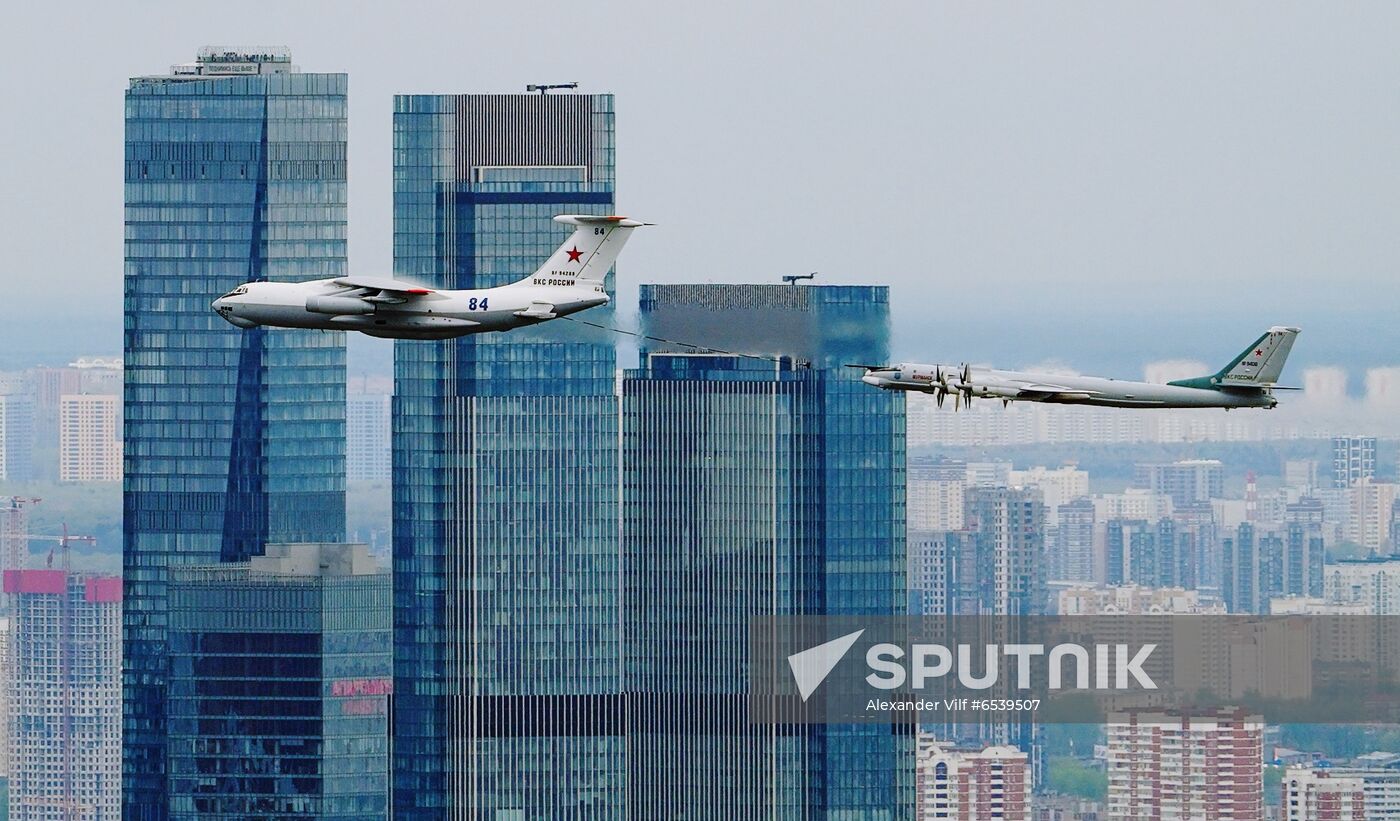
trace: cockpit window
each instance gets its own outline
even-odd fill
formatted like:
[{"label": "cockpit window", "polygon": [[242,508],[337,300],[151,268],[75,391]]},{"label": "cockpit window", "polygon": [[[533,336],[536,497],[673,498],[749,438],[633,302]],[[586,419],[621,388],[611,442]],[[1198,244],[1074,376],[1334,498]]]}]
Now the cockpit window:
[{"label": "cockpit window", "polygon": [[237,296],[247,293],[248,289],[246,285],[241,285],[236,288],[225,295],[225,298]]}]

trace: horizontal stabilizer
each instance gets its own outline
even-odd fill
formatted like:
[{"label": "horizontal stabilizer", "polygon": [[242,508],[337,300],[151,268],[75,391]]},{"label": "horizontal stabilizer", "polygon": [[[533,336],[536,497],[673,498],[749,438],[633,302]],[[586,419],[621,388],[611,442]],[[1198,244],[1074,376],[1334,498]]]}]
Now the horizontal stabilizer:
[{"label": "horizontal stabilizer", "polygon": [[538,302],[534,302],[525,310],[514,312],[515,316],[532,319],[538,319],[543,320],[556,318],[557,314],[554,311],[554,305],[548,303]]},{"label": "horizontal stabilizer", "polygon": [[569,215],[558,215],[553,218],[554,222],[582,226],[610,226],[632,228],[654,225],[652,223],[648,223],[622,216]]}]

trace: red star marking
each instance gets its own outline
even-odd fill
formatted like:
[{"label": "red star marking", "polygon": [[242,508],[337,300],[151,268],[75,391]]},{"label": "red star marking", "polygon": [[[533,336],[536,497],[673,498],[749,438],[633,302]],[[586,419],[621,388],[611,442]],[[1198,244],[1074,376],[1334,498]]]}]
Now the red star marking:
[{"label": "red star marking", "polygon": [[1257,356],[1262,356],[1263,354],[1262,349],[1256,349],[1255,354]]},{"label": "red star marking", "polygon": [[568,262],[578,262],[582,254],[582,253],[575,245],[573,249],[566,252],[569,258]]}]

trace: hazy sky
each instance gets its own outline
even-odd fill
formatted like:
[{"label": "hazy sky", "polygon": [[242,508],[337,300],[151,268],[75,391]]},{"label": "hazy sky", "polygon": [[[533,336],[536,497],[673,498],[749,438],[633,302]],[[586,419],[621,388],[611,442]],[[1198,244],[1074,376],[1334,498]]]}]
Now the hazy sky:
[{"label": "hazy sky", "polygon": [[1367,365],[1400,362],[1400,112],[1400,5],[1389,3],[956,3],[852,4],[590,2],[562,4],[244,2],[27,3],[10,8],[0,35],[4,198],[0,201],[3,346],[10,355],[114,352],[120,347],[122,244],[122,97],[128,76],[164,72],[206,44],[286,44],[303,70],[350,73],[350,267],[361,274],[391,270],[391,96],[397,92],[520,92],[526,83],[572,81],[617,95],[619,209],[660,224],[633,239],[620,265],[621,301],[630,311],[637,281],[774,281],[783,273],[819,270],[821,282],[883,282],[893,286],[896,357],[1023,364],[1051,359],[1132,376],[1148,360],[1178,356],[1223,363],[1270,323],[1303,325],[1295,362]]}]

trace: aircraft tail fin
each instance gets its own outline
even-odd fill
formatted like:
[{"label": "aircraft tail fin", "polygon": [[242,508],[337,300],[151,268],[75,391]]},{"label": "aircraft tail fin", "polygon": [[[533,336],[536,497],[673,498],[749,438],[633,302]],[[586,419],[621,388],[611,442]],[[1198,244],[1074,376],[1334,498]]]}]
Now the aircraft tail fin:
[{"label": "aircraft tail fin", "polygon": [[552,284],[569,285],[576,282],[601,285],[633,230],[648,223],[617,216],[561,215],[554,217],[554,221],[577,226],[576,230],[548,259],[527,282],[546,285]]},{"label": "aircraft tail fin", "polygon": [[1207,382],[1210,386],[1271,388],[1276,385],[1300,329],[1295,327],[1275,326],[1269,329],[1225,367],[1211,377],[1193,380],[1181,380],[1181,384]]}]

